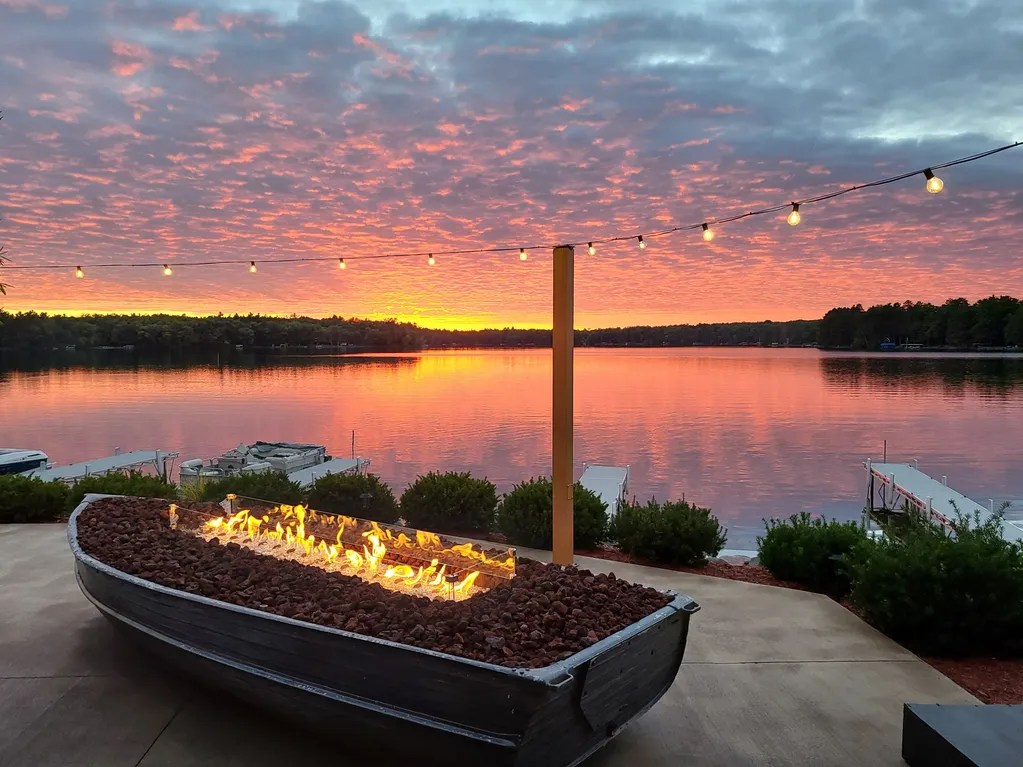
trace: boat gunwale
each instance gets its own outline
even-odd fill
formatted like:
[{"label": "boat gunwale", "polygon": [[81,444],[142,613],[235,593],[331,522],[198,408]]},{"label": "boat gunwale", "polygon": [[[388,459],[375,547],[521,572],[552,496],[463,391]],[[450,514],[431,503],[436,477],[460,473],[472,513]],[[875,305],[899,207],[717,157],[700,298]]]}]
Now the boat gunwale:
[{"label": "boat gunwale", "polygon": [[130,497],[102,494],[88,494],[70,516],[67,527],[68,541],[75,559],[102,573],[138,587],[199,604],[307,630],[314,630],[345,639],[367,642],[375,645],[417,653],[445,662],[467,664],[489,672],[526,679],[553,687],[558,687],[574,678],[572,671],[581,665],[629,640],[654,625],[679,612],[694,613],[701,608],[691,597],[668,590],[659,592],[673,598],[670,603],[640,620],[580,651],[562,660],[543,667],[531,669],[514,668],[468,658],[299,620],[214,599],[162,585],[119,570],[95,558],[83,550],[78,542],[77,521],[81,513],[94,502],[105,498]]}]

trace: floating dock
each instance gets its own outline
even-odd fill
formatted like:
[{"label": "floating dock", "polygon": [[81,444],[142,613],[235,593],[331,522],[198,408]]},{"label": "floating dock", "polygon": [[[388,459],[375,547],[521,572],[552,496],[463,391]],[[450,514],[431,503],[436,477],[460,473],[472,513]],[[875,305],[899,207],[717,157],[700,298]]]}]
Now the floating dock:
[{"label": "floating dock", "polygon": [[[868,473],[868,508],[872,511],[879,506],[884,510],[896,510],[905,504],[923,514],[929,520],[948,528],[955,520],[958,512],[972,517],[978,514],[982,524],[995,515],[994,500],[985,507],[948,486],[946,476],[939,481],[919,470],[917,465],[885,463],[874,463],[867,459],[864,465]],[[1015,520],[1003,520],[1003,537],[1008,541],[1023,542],[1023,522]]]},{"label": "floating dock", "polygon": [[58,480],[66,482],[74,482],[85,477],[152,466],[161,476],[166,476],[166,462],[178,457],[178,452],[144,450],[125,453],[116,452],[115,455],[72,464],[45,469],[37,469],[26,473],[27,476],[37,477],[45,481]]},{"label": "floating dock", "polygon": [[629,472],[629,467],[605,466],[584,464],[584,471],[579,481],[581,485],[595,494],[606,504],[609,516],[613,518],[616,514],[621,504],[625,502],[628,490]]},{"label": "floating dock", "polygon": [[370,464],[370,459],[355,458],[355,459],[336,458],[288,474],[288,479],[297,483],[303,488],[308,488],[318,479],[331,474],[359,473]]}]

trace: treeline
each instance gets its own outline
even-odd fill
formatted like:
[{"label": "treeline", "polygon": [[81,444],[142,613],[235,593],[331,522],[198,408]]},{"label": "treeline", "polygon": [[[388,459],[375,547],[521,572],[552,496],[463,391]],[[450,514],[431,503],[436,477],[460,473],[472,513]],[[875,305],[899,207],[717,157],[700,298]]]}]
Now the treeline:
[{"label": "treeline", "polygon": [[285,318],[254,315],[195,317],[171,315],[89,315],[78,317],[31,312],[12,314],[0,311],[0,348],[24,350],[62,348],[66,346],[85,348],[133,346],[141,350],[189,349],[241,345],[246,347],[313,346],[338,346],[345,345],[384,350],[412,350],[423,348],[422,330],[412,324],[389,321],[367,321],[341,318],[317,319],[298,317]]},{"label": "treeline", "polygon": [[878,349],[883,344],[916,344],[932,348],[972,349],[1023,345],[1023,301],[1009,296],[992,297],[971,304],[964,298],[951,299],[940,305],[910,302],[876,305],[864,310],[861,305],[833,309],[826,313],[819,326],[819,344],[823,348]]},{"label": "treeline", "polygon": [[[473,331],[435,330],[395,321],[372,321],[334,317],[323,319],[299,317],[284,318],[253,315],[190,317],[171,315],[92,315],[77,317],[31,312],[12,314],[0,311],[0,349],[41,350],[74,346],[82,349],[131,346],[141,350],[189,349],[239,345],[250,348],[343,346],[379,350],[401,351],[449,347],[551,347],[551,330],[500,329]],[[577,346],[634,346],[638,347],[712,345],[803,345],[817,342],[817,321],[741,323],[614,328],[576,331]]]},{"label": "treeline", "polygon": [[[251,315],[192,317],[173,315],[89,315],[78,317],[31,312],[12,314],[0,310],[0,348],[29,351],[73,347],[84,349],[130,346],[142,351],[187,350],[239,345],[246,348],[297,347],[301,348],[336,347],[391,351],[412,351],[428,348],[460,347],[507,348],[551,347],[551,330],[498,329],[471,331],[425,329],[409,323],[338,318],[278,317]],[[783,346],[819,345],[823,348],[878,349],[883,343],[920,344],[926,347],[963,349],[1023,345],[1023,303],[1014,297],[988,297],[971,305],[966,299],[952,299],[939,306],[923,303],[885,304],[864,310],[862,306],[831,309],[822,320],[629,327],[576,331],[576,345],[582,347]]]}]

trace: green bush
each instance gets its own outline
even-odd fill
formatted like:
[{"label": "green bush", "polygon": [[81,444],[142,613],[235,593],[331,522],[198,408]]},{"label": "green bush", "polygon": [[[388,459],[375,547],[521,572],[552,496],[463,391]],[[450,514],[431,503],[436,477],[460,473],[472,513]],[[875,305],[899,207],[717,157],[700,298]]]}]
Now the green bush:
[{"label": "green bush", "polygon": [[87,493],[100,493],[151,498],[177,498],[177,487],[159,476],[150,475],[135,471],[126,474],[116,473],[86,477],[78,481],[71,487],[68,502],[69,512],[79,505]]},{"label": "green bush", "polygon": [[432,472],[420,477],[406,489],[401,498],[401,515],[410,527],[441,532],[488,532],[494,521],[497,504],[496,488],[490,481],[473,477],[469,472],[459,473],[455,472],[439,473]]},{"label": "green bush", "polygon": [[899,533],[871,542],[853,565],[851,599],[870,623],[892,638],[921,653],[940,655],[967,655],[1017,653],[1023,651],[1023,556],[1020,545],[1007,542],[1001,536],[1001,513],[984,524],[960,514],[950,534],[918,517],[915,524],[899,528]]},{"label": "green bush", "polygon": [[[504,496],[497,512],[497,525],[501,532],[514,544],[548,550],[552,548],[553,490],[551,480],[544,478],[536,478],[515,485],[512,491]],[[574,489],[573,513],[574,517],[574,544],[576,548],[593,548],[606,540],[608,525],[606,504],[590,491],[576,482]]]},{"label": "green bush", "polygon": [[850,561],[868,538],[862,526],[854,522],[841,522],[812,517],[807,511],[783,520],[765,521],[766,533],[758,538],[760,562],[775,577],[800,583],[812,589],[838,597],[846,595],[850,587]]},{"label": "green bush", "polygon": [[210,481],[205,481],[183,488],[183,495],[187,500],[220,502],[230,493],[244,497],[270,501],[281,504],[294,504],[301,503],[303,499],[303,491],[299,484],[289,480],[284,472],[265,472],[263,473],[247,473]]},{"label": "green bush", "polygon": [[393,523],[399,518],[398,505],[389,486],[382,482],[377,475],[369,474],[332,474],[318,479],[311,487],[308,496],[308,504],[311,508],[321,512],[351,516],[386,523]]},{"label": "green bush", "polygon": [[705,565],[709,558],[717,556],[726,543],[726,535],[709,508],[702,508],[683,502],[668,502],[661,504],[653,500],[642,506],[634,501],[621,505],[611,525],[611,535],[625,553],[659,562],[683,565]]},{"label": "green bush", "polygon": [[67,516],[70,488],[58,480],[47,482],[37,478],[12,475],[0,475],[0,523],[47,522],[61,520]]}]

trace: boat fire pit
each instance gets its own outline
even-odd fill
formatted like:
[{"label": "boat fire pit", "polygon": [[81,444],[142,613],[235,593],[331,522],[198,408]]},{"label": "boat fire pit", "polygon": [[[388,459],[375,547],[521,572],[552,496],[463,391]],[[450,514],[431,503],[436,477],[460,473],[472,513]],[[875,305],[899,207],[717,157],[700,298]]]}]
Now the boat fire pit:
[{"label": "boat fire pit", "polygon": [[354,751],[379,756],[382,743],[395,763],[444,764],[466,759],[498,765],[575,766],[658,700],[673,681],[682,659],[691,614],[699,608],[690,598],[623,582],[614,576],[516,558],[514,551],[451,541],[439,535],[290,506],[244,503],[175,505],[167,501],[131,498],[88,499],[71,515],[69,535],[81,589],[107,617],[192,674],[343,741]]}]

